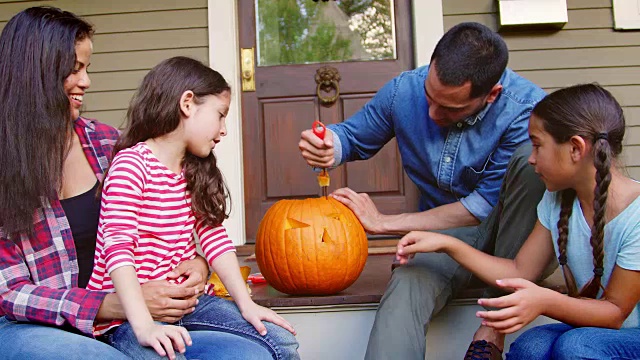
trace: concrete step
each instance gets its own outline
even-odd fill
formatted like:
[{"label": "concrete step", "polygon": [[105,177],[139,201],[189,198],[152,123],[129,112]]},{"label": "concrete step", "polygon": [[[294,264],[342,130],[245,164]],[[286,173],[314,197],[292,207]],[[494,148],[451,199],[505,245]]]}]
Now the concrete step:
[{"label": "concrete step", "polygon": [[[358,306],[330,306],[273,308],[293,325],[297,331],[297,338],[300,344],[299,352],[303,360],[352,360],[364,358],[369,335],[374,320],[377,304],[363,304]],[[456,300],[434,318],[428,331],[427,338],[427,353],[425,359],[449,360],[462,360],[475,331],[480,324],[480,320],[475,317],[476,311],[484,309],[471,301],[462,301]],[[541,317],[524,329],[508,336],[506,347],[523,331],[533,326],[549,323],[555,321],[545,317]]]}]

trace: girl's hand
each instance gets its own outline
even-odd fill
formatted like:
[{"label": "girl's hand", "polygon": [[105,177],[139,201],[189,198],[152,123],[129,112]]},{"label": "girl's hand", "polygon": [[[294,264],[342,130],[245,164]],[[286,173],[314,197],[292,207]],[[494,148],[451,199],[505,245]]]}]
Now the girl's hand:
[{"label": "girl's hand", "polygon": [[282,327],[296,336],[296,332],[290,323],[272,310],[258,305],[252,301],[246,308],[240,310],[245,320],[252,324],[257,331],[263,336],[267,334],[267,330],[265,326],[262,322],[262,320],[268,321]]},{"label": "girl's hand", "polygon": [[546,300],[548,295],[551,290],[540,287],[530,281],[520,278],[497,280],[496,282],[498,286],[507,290],[513,290],[514,293],[497,298],[487,299],[479,299],[477,303],[484,306],[501,308],[500,310],[486,311],[477,311],[476,316],[483,319],[482,325],[491,327],[504,334],[512,333],[520,329],[530,323],[542,314],[547,305]]},{"label": "girl's hand", "polygon": [[174,349],[181,353],[185,352],[186,348],[185,344],[189,346],[193,343],[187,330],[183,327],[168,325],[162,325],[154,323],[150,323],[149,325],[135,330],[135,333],[139,343],[143,346],[151,347],[161,356],[167,356],[172,360],[176,358]]},{"label": "girl's hand", "polygon": [[437,233],[433,233],[418,231],[412,231],[406,235],[398,242],[397,247],[396,259],[402,264],[406,264],[410,259],[414,257],[415,253],[422,252],[436,252],[441,251],[442,245],[439,240],[440,238]]}]

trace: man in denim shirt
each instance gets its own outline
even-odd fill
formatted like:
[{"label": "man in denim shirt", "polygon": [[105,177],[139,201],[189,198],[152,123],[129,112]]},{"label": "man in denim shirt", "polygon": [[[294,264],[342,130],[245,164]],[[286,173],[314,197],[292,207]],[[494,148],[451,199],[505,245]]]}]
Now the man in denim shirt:
[{"label": "man in denim shirt", "polygon": [[[509,51],[500,36],[481,24],[462,23],[449,30],[437,44],[429,65],[405,72],[388,83],[357,113],[342,123],[328,126],[330,130],[323,142],[309,130],[302,132],[299,146],[303,156],[310,165],[318,167],[336,166],[348,161],[369,159],[395,135],[405,171],[421,192],[419,213],[381,215],[367,194],[358,194],[347,188],[336,190],[332,195],[353,210],[370,234],[404,234],[413,230],[440,230],[477,225],[488,216],[498,201],[501,184],[510,159],[519,146],[528,142],[528,120],[533,106],[546,95],[541,88],[506,68]],[[367,359],[389,358],[424,359],[426,327],[433,313],[441,309],[455,291],[464,286],[462,282],[451,285],[459,278],[460,267],[434,254],[423,254],[437,257],[420,276],[418,294],[404,295],[401,301],[390,299],[398,296],[399,289],[413,281],[414,275],[406,276],[396,270],[379,308],[367,351]],[[495,245],[496,256],[499,248],[514,254],[529,233],[526,229],[508,247]],[[479,239],[475,230],[473,234],[455,233],[474,246],[489,246]],[[418,320],[411,309],[417,307],[420,315]],[[518,163],[527,167],[526,160]],[[405,316],[396,316],[400,310]]]}]

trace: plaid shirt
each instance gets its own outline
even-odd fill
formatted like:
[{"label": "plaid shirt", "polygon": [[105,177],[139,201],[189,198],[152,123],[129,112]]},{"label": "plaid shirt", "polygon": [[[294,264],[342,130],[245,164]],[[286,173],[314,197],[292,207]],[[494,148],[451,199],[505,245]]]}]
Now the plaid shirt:
[{"label": "plaid shirt", "polygon": [[[42,208],[36,210],[34,216],[34,232],[32,236],[21,234],[19,244],[8,239],[2,228],[0,228],[0,316],[4,315],[11,320],[24,321],[64,327],[70,326],[91,337],[94,320],[107,292],[91,291],[78,287],[78,266],[75,247],[68,221],[58,199],[51,201],[44,199]],[[79,117],[74,123],[74,129],[78,136],[87,159],[98,179],[101,180],[111,157],[113,146],[118,136],[117,130],[107,125]]]}]

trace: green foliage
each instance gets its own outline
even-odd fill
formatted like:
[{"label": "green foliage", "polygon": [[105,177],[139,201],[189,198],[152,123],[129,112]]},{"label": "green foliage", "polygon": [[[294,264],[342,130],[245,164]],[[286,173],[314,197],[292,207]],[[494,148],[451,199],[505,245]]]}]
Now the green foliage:
[{"label": "green foliage", "polygon": [[370,55],[375,59],[394,59],[394,42],[392,29],[393,25],[390,8],[391,0],[349,0],[349,11],[356,11],[350,17],[350,22],[352,26],[362,39],[361,44]]},{"label": "green foliage", "polygon": [[391,0],[341,0],[334,3],[348,18],[348,24],[355,37],[340,33],[333,20],[322,13],[331,4],[309,0],[259,0],[257,7],[258,17],[259,65],[297,64],[351,60],[357,50],[356,57],[363,53],[365,57],[372,59],[394,59],[392,21],[390,8]]},{"label": "green foliage", "polygon": [[270,65],[303,63],[337,61],[351,57],[350,41],[337,34],[337,30],[334,24],[322,18],[320,7],[326,4],[300,0],[262,0],[257,7],[259,23],[259,60],[261,65]]},{"label": "green foliage", "polygon": [[352,55],[351,46],[351,42],[341,36],[336,34],[337,30],[334,24],[326,22],[322,22],[317,25],[316,32],[309,36],[308,41],[305,42],[305,48],[301,55],[301,59],[298,63],[339,61],[345,59],[350,59]]},{"label": "green foliage", "polygon": [[351,17],[356,14],[362,13],[371,6],[372,0],[342,0],[338,2],[340,8],[347,16]]}]

